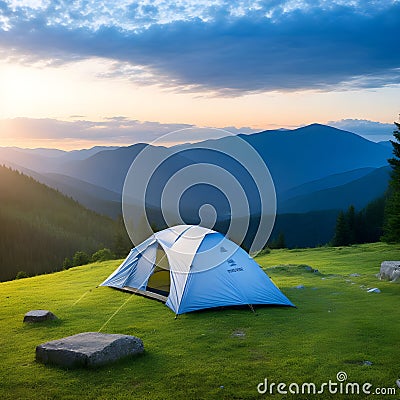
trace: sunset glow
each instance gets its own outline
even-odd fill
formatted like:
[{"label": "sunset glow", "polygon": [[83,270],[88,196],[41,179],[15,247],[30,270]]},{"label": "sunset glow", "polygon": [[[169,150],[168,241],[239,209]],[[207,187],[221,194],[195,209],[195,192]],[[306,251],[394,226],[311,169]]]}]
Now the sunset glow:
[{"label": "sunset glow", "polygon": [[[360,1],[342,10],[339,2],[329,9],[318,2],[312,7],[301,2],[288,1],[267,10],[260,3],[247,8],[243,2],[232,3],[228,26],[211,10],[225,7],[222,2],[183,2],[179,13],[169,2],[161,2],[150,11],[140,2],[105,3],[103,10],[73,2],[68,9],[55,9],[46,1],[6,1],[0,12],[0,49],[2,56],[0,68],[0,146],[79,148],[99,144],[119,145],[151,140],[144,132],[114,126],[114,136],[96,135],[93,127],[88,135],[76,136],[73,124],[82,120],[94,126],[120,116],[140,124],[160,124],[167,129],[169,125],[209,126],[247,132],[300,126],[315,122],[333,124],[342,120],[361,120],[391,124],[399,112],[399,61],[392,55],[386,60],[377,57],[381,50],[377,43],[366,49],[344,21],[342,29],[348,36],[335,40],[336,13],[345,12],[361,25],[378,24],[381,32],[391,29],[384,20],[396,14],[398,3],[385,0],[380,6],[365,6]],[[37,130],[42,119],[53,120],[55,124],[69,123],[70,135],[47,123],[46,129]],[[324,48],[328,42],[340,53],[329,63]],[[298,42],[295,47],[282,36],[280,29],[290,30]],[[321,31],[327,38],[307,37],[306,29]],[[323,29],[315,22],[318,17],[327,19],[327,26]],[[187,42],[182,42],[175,29],[183,35],[187,31]],[[291,13],[297,11],[299,20],[291,20]],[[227,53],[221,52],[225,45],[230,49]],[[216,42],[221,51],[214,53]],[[306,63],[302,57],[308,54],[309,59]],[[243,30],[246,23],[251,31]],[[358,53],[359,61],[352,59]],[[40,18],[48,21],[44,26]]]}]

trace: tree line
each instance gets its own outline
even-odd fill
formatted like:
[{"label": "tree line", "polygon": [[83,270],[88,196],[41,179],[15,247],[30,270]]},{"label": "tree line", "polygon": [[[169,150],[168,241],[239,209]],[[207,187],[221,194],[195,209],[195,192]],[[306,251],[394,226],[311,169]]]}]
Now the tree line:
[{"label": "tree line", "polygon": [[394,138],[391,142],[393,147],[393,157],[388,160],[392,168],[391,177],[388,189],[384,196],[368,204],[363,210],[357,212],[352,204],[346,211],[340,211],[337,218],[334,237],[330,243],[334,246],[342,246],[360,243],[376,242],[382,240],[388,243],[400,243],[400,123],[395,122],[396,128],[393,134]]}]

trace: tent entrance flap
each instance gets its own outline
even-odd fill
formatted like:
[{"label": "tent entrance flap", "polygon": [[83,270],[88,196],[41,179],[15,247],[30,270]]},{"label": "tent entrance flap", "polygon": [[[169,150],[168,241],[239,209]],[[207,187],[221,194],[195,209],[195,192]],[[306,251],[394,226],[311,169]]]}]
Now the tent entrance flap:
[{"label": "tent entrance flap", "polygon": [[170,271],[166,270],[156,267],[153,273],[150,277],[148,281],[146,290],[152,292],[160,294],[164,296],[168,297],[170,290]]},{"label": "tent entrance flap", "polygon": [[148,280],[146,290],[152,292],[160,294],[166,297],[168,297],[170,290],[170,278],[169,263],[165,252],[160,245],[158,245],[156,254],[155,267],[152,273]]}]

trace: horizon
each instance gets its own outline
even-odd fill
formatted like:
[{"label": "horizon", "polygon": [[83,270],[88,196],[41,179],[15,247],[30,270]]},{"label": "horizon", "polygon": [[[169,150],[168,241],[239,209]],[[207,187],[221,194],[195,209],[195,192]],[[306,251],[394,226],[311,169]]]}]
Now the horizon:
[{"label": "horizon", "polygon": [[[183,137],[181,141],[167,142],[159,142],[158,138],[148,142],[142,141],[127,143],[118,143],[92,144],[86,147],[72,147],[68,146],[54,147],[35,147],[11,145],[9,146],[4,146],[0,144],[0,148],[5,149],[27,150],[38,151],[43,150],[69,152],[89,151],[98,148],[104,148],[105,150],[133,146],[138,144],[142,144],[159,146],[170,147],[188,144],[193,144],[209,140],[213,140],[223,138],[232,135],[253,135],[270,132],[277,132],[281,131],[282,133],[294,131],[301,128],[305,128],[314,125],[319,125],[333,128],[356,135],[371,142],[376,143],[386,142],[390,140],[393,135],[364,135],[360,133],[326,124],[316,123],[317,122],[290,128],[284,128],[266,129],[258,131],[248,132],[233,132],[226,129],[204,127],[194,127],[181,129],[183,131],[193,129],[196,133],[206,129],[208,134],[206,138],[200,136],[196,139],[190,140],[186,140]],[[165,135],[176,133],[180,131],[175,131],[167,132]],[[217,134],[212,137],[215,131],[219,133],[222,132],[221,135]],[[152,143],[156,141],[156,145]],[[223,134],[226,131],[226,135]]]}]

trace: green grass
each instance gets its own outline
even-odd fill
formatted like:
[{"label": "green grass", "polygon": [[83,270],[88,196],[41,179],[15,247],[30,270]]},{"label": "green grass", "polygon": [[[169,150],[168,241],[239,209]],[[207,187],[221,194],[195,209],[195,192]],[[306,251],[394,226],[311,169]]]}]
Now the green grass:
[{"label": "green grass", "polygon": [[[181,315],[175,321],[173,312],[160,302],[102,287],[95,287],[117,267],[118,262],[112,261],[75,268],[66,271],[0,284],[1,313],[0,318],[0,399],[168,399],[341,398],[337,395],[303,396],[257,395],[256,385],[267,377],[270,382],[313,382],[320,384],[336,378],[337,371],[346,371],[349,382],[370,382],[376,387],[393,387],[400,373],[399,318],[400,284],[381,282],[375,276],[383,259],[400,259],[400,246],[379,244],[326,249],[276,250],[257,259],[272,279],[298,308],[258,307],[255,315],[247,309],[212,310]],[[97,331],[102,328],[102,332],[136,335],[144,341],[146,351],[143,355],[105,367],[91,370],[67,370],[42,365],[34,361],[35,347],[40,343],[85,331]],[[30,309],[51,309],[61,320],[38,325],[22,324],[23,314]],[[380,287],[381,294],[366,293],[366,287]],[[318,269],[318,273],[309,272],[298,264],[306,264]],[[371,396],[371,398],[399,398],[399,388],[396,396]],[[369,397],[346,395],[345,399]],[[373,362],[371,366],[361,365],[366,360]],[[305,289],[294,289],[302,283]],[[357,272],[360,277],[348,277]],[[109,319],[122,306],[120,310]]]}]

